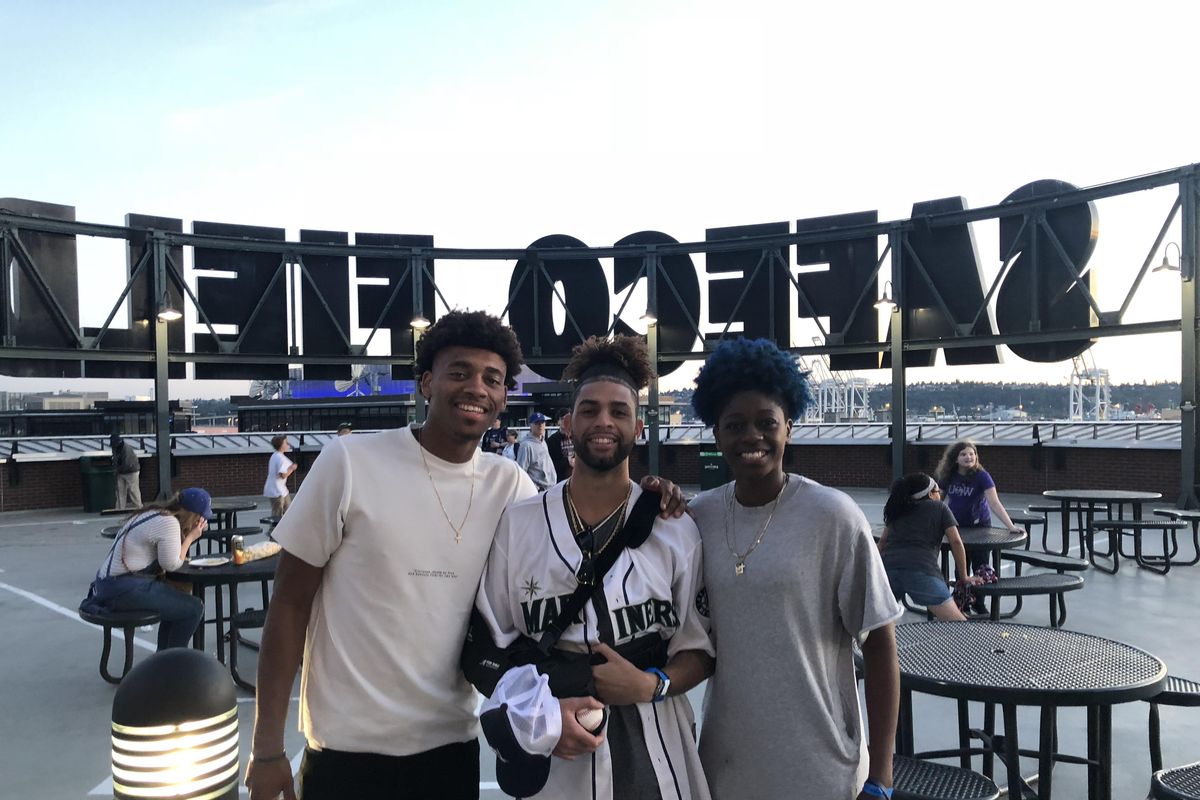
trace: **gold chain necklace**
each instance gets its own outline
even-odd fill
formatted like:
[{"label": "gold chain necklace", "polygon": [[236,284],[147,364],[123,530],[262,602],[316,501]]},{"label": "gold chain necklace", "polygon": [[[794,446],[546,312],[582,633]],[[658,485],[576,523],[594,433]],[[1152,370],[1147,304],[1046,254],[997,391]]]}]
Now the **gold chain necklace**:
[{"label": "gold chain necklace", "polygon": [[[596,525],[588,525],[583,522],[576,509],[570,493],[570,480],[565,488],[566,505],[571,517],[572,526],[581,532],[588,531],[595,531],[601,529],[613,519],[619,512],[624,518],[624,513],[631,495],[632,483],[629,484],[625,498]],[[593,558],[598,557],[615,537],[615,533],[608,537],[597,551],[593,554]]]},{"label": "gold chain necklace", "polygon": [[730,484],[727,500],[727,511],[725,529],[725,535],[727,547],[735,560],[735,576],[742,576],[745,571],[746,561],[762,541],[773,518],[782,496],[790,481],[790,474],[785,473],[785,482],[774,500],[768,517],[748,550],[744,553],[738,553],[734,546],[731,534],[734,519],[735,501],[734,483]]},{"label": "gold chain necklace", "polygon": [[[423,465],[445,519],[454,532],[456,544],[460,544],[462,539],[462,531],[466,524],[473,504],[473,496],[477,469],[474,455],[472,459],[472,472],[470,492],[468,502],[468,506],[461,523],[456,526],[453,522],[448,512],[429,468],[420,435],[417,439]],[[418,434],[424,429],[417,428]]]}]

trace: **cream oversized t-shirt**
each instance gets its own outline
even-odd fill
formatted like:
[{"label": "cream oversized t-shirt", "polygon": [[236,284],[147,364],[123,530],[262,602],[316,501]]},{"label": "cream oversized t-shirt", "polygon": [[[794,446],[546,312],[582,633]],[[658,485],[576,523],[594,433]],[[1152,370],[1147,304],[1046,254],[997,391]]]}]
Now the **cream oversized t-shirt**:
[{"label": "cream oversized t-shirt", "polygon": [[[307,629],[302,676],[300,725],[311,747],[395,755],[409,755],[478,736],[474,690],[461,673],[460,656],[475,595],[500,515],[509,503],[537,493],[530,480],[512,460],[476,451],[470,463],[454,464],[424,453],[408,427],[374,434],[340,438],[326,445],[273,535],[290,554],[324,570]],[[445,514],[458,526],[466,516],[460,544]]]}]

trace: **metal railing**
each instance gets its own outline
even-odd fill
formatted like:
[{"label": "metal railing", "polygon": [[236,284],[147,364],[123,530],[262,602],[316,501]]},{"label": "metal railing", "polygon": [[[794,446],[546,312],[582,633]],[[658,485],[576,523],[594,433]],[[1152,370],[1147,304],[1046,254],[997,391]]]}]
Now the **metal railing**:
[{"label": "metal railing", "polygon": [[[1086,422],[1052,421],[1024,422],[932,422],[910,423],[906,428],[908,442],[916,444],[946,444],[963,438],[990,445],[1032,445],[1142,447],[1169,449],[1181,447],[1181,429],[1179,421],[1128,421]],[[16,455],[19,461],[65,460],[109,454],[109,436],[85,436],[0,438],[0,458]],[[204,433],[172,434],[171,439],[173,454],[180,457],[223,454],[271,452],[270,439],[282,432],[252,432],[244,433]],[[797,423],[790,438],[791,443],[842,444],[884,444],[891,441],[889,423]],[[662,425],[659,440],[664,446],[713,443],[712,430],[701,424]],[[337,435],[332,431],[287,431],[293,446],[307,451],[318,450]],[[123,437],[135,450],[152,455],[156,452],[154,434],[131,434]],[[366,435],[373,431],[358,431],[354,435]]]}]

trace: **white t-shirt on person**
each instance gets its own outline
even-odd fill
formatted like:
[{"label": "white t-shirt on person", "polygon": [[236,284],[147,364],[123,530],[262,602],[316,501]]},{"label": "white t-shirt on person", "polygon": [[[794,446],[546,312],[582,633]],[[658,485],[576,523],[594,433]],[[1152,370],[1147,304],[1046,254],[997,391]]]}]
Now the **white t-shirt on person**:
[{"label": "white t-shirt on person", "polygon": [[142,571],[156,562],[161,569],[167,571],[178,569],[184,563],[186,554],[182,552],[182,538],[180,525],[176,517],[155,510],[134,515],[123,525],[112,556],[111,569],[106,573],[102,564],[101,577],[113,576]]},{"label": "white t-shirt on person", "polygon": [[[300,725],[311,747],[404,756],[477,737],[476,694],[461,672],[460,657],[476,592],[500,516],[510,502],[537,494],[531,481],[514,461],[476,450],[470,463],[454,464],[423,452],[410,430],[406,428],[364,436],[343,437],[326,445],[273,535],[289,553],[324,571],[307,628],[302,675]],[[459,544],[446,515],[458,526],[466,518]]]},{"label": "white t-shirt on person", "polygon": [[262,494],[268,498],[288,496],[290,492],[287,483],[286,477],[280,477],[281,474],[285,476],[294,463],[283,452],[275,451],[270,458],[267,477]]}]

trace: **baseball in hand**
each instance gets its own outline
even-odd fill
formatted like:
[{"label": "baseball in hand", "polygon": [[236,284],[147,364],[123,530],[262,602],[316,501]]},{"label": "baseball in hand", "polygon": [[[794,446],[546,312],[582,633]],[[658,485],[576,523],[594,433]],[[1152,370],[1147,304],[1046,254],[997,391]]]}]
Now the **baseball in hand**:
[{"label": "baseball in hand", "polygon": [[583,728],[595,735],[603,725],[605,721],[605,714],[603,709],[590,709],[582,709],[576,712],[576,719]]}]

